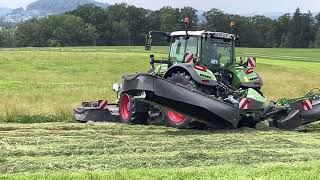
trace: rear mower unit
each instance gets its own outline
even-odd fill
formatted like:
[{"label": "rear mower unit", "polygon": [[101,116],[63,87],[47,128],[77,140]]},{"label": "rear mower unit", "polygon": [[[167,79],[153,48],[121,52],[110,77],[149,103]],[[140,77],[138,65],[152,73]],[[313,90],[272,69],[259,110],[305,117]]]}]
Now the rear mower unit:
[{"label": "rear mower unit", "polygon": [[185,31],[168,32],[150,31],[146,37],[146,50],[150,50],[152,46],[152,35],[161,34],[170,44],[170,51],[167,59],[155,60],[154,55],[150,55],[150,63],[151,69],[146,73],[128,75],[123,77],[122,83],[113,85],[113,89],[118,95],[118,103],[108,105],[106,101],[84,102],[81,107],[75,109],[75,119],[81,122],[94,121],[119,121],[130,124],[145,124],[154,119],[162,119],[167,126],[179,128],[202,128],[207,127],[222,128],[255,127],[258,122],[268,120],[272,126],[283,129],[293,129],[320,119],[320,91],[316,89],[308,92],[305,96],[293,99],[280,99],[275,102],[268,100],[261,91],[263,84],[262,78],[254,71],[256,66],[256,58],[250,56],[245,63],[241,57],[239,63],[236,62],[235,49],[235,43],[238,37],[233,34],[219,32],[201,31]]}]

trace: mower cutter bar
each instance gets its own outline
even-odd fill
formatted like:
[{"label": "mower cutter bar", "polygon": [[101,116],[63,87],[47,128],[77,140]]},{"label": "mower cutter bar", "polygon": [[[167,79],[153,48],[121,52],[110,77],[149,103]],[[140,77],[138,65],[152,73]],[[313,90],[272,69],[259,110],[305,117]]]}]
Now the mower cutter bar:
[{"label": "mower cutter bar", "polygon": [[119,118],[119,111],[118,104],[107,104],[107,101],[100,100],[96,101],[88,102],[83,102],[81,107],[75,108],[74,111],[74,119],[80,122],[84,122],[84,123],[89,121],[102,122],[113,122],[118,120]]}]

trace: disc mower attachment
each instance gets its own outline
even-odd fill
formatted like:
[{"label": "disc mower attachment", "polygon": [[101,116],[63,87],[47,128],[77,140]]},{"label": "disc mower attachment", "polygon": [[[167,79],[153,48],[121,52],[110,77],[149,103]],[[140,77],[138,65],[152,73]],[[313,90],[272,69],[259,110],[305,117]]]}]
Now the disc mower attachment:
[{"label": "disc mower attachment", "polygon": [[226,125],[227,126],[232,125],[230,126],[236,129],[241,119],[240,112],[238,107],[233,106],[213,97],[210,97],[204,94],[189,89],[171,82],[166,79],[160,77],[154,76],[147,74],[135,74],[137,75],[125,76],[123,82],[122,91],[131,95],[132,96],[138,96],[145,93],[143,100],[161,107],[167,108],[172,110],[178,112],[207,124],[218,124],[222,126]]},{"label": "disc mower attachment", "polygon": [[[319,98],[315,98],[309,101],[304,101],[303,104],[303,110],[301,112],[301,116],[303,125],[307,124],[320,120],[320,98],[318,97]],[[309,105],[305,104],[308,103]],[[311,107],[310,105],[311,102]]]},{"label": "disc mower attachment", "polygon": [[319,96],[314,96],[309,98],[299,100],[290,104],[290,107],[288,107],[285,116],[284,114],[281,118],[273,120],[273,125],[278,128],[283,129],[294,129],[300,126],[312,123],[313,122],[320,120],[320,100]]},{"label": "disc mower attachment", "polygon": [[83,122],[93,121],[96,122],[114,122],[119,121],[119,109],[117,104],[108,104],[107,101],[99,100],[100,101],[87,102],[83,102],[81,107],[75,108],[74,111],[74,117],[76,121]]}]

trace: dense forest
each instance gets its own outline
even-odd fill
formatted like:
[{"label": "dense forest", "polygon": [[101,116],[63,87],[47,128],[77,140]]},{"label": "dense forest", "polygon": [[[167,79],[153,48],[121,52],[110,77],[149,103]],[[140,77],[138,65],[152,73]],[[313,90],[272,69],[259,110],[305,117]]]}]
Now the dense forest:
[{"label": "dense forest", "polygon": [[178,8],[166,7],[153,11],[129,5],[123,3],[110,6],[106,9],[90,4],[83,5],[72,11],[61,15],[54,15],[39,19],[32,19],[19,24],[15,28],[9,27],[0,29],[0,46],[5,47],[47,47],[70,46],[93,45],[144,45],[145,34],[150,30],[159,30],[169,32],[179,30],[184,30],[183,17],[188,16],[191,21],[190,29],[195,30],[204,30],[230,32],[231,30],[229,25],[232,20],[236,23],[233,32],[241,37],[237,46],[246,47],[259,47],[320,48],[320,14],[313,16],[311,12],[304,13],[298,8],[293,15],[285,14],[274,20],[264,16],[256,16],[248,17],[231,14],[226,13],[217,9],[212,9],[203,13],[204,20],[199,20],[197,14],[197,10],[191,7]]}]

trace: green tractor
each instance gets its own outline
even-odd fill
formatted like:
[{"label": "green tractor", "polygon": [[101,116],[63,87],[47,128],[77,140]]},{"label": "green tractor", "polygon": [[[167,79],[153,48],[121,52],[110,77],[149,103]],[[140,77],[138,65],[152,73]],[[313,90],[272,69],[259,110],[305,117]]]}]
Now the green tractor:
[{"label": "green tractor", "polygon": [[167,126],[179,128],[202,128],[206,127],[223,128],[236,128],[244,126],[255,127],[257,123],[268,119],[272,126],[285,129],[293,129],[299,126],[313,122],[320,119],[320,100],[318,92],[309,92],[306,96],[294,99],[281,99],[276,102],[269,101],[262,93],[263,80],[254,70],[256,66],[256,58],[250,57],[244,62],[242,58],[237,63],[235,53],[235,42],[239,39],[236,35],[228,33],[205,31],[190,31],[186,30],[169,33],[156,31],[151,31],[147,34],[145,49],[151,50],[154,34],[161,34],[170,44],[168,59],[156,60],[154,55],[150,55],[150,64],[151,68],[148,73],[136,74],[124,76],[122,84],[114,84],[113,88],[118,94],[119,99],[117,103],[106,108],[106,101],[84,102],[81,107],[75,109],[75,116],[78,121],[98,120],[107,121],[118,119],[122,122],[130,124],[146,124],[153,119],[162,119]]},{"label": "green tractor", "polygon": [[[164,78],[172,82],[202,93],[208,96],[217,98],[230,103],[237,101],[235,95],[239,95],[249,89],[251,94],[263,100],[261,89],[263,84],[262,80],[257,73],[253,71],[256,65],[256,59],[253,57],[248,58],[248,62],[236,64],[235,49],[235,42],[238,37],[232,34],[219,32],[201,31],[179,31],[170,33],[155,32],[151,31],[147,36],[146,41],[146,50],[150,50],[152,45],[152,34],[157,33],[163,34],[165,38],[170,41],[170,50],[168,60],[154,60],[154,55],[150,55],[150,61],[151,67],[150,74]],[[167,125],[182,128],[192,127],[193,124],[200,125],[204,125],[195,120],[179,113],[163,107],[161,112],[163,119]],[[156,62],[161,63],[157,66],[153,65]],[[254,126],[254,121],[251,126]]]}]

